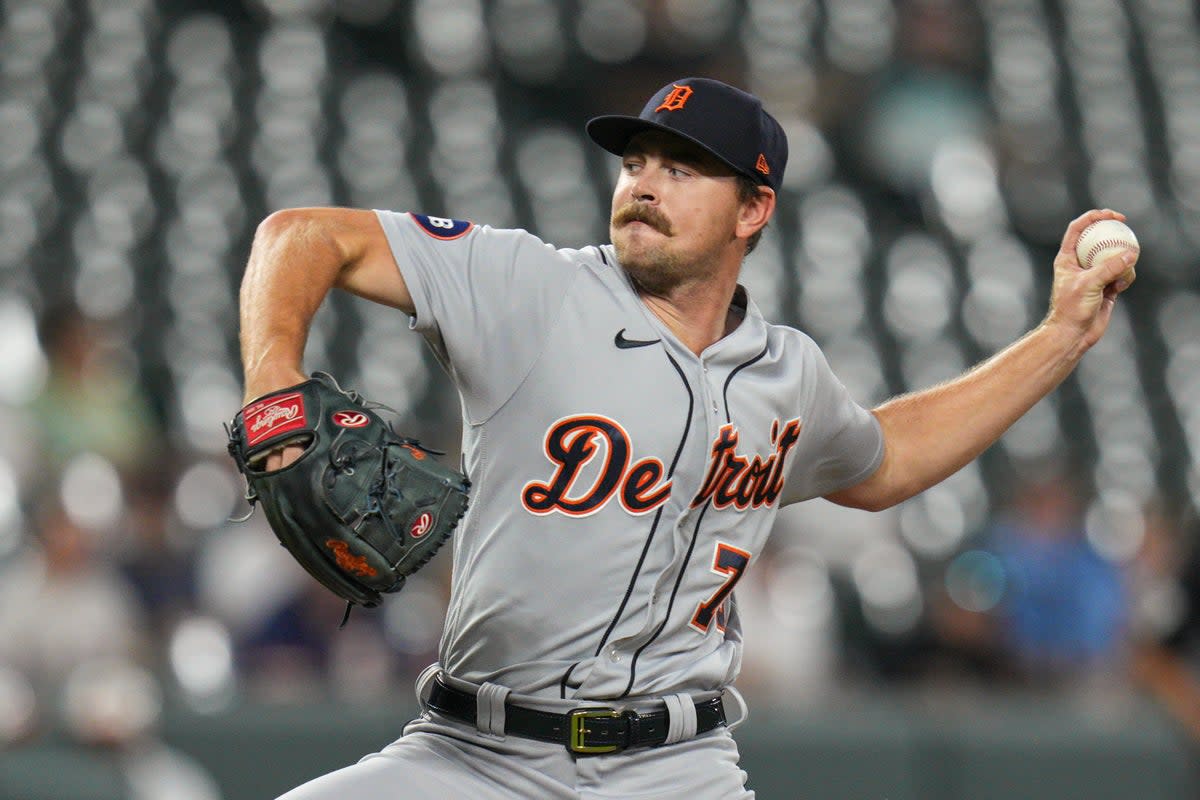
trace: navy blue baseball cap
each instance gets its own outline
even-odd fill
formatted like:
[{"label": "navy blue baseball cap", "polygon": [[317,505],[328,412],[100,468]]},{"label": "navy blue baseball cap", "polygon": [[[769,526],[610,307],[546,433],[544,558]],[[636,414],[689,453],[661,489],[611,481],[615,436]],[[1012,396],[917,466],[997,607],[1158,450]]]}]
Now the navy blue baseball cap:
[{"label": "navy blue baseball cap", "polygon": [[714,79],[693,77],[675,81],[664,86],[646,104],[639,116],[607,115],[593,118],[586,124],[586,131],[592,140],[611,153],[621,156],[633,135],[646,130],[662,130],[679,136],[698,145],[735,170],[777,191],[780,187],[787,159],[786,135],[776,119],[764,110],[760,98]]}]

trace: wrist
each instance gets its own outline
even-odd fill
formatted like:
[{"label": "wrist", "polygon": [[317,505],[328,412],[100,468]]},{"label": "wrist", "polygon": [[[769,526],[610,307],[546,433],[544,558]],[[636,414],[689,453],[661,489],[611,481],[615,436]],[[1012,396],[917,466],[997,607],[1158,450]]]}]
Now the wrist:
[{"label": "wrist", "polygon": [[255,369],[247,369],[245,373],[243,401],[243,406],[247,405],[257,399],[282,389],[297,385],[308,380],[308,376],[295,367],[262,367]]},{"label": "wrist", "polygon": [[1073,366],[1091,346],[1086,337],[1086,331],[1068,321],[1061,320],[1051,313],[1032,333],[1046,342],[1050,348],[1062,355],[1062,359]]}]

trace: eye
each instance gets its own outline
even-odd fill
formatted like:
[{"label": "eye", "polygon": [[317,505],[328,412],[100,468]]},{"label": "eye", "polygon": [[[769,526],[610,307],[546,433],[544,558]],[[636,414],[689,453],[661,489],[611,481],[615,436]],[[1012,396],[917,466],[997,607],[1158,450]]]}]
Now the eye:
[{"label": "eye", "polygon": [[699,173],[696,165],[684,159],[667,159],[664,163],[664,169],[671,178],[676,179],[688,179],[696,177]]}]

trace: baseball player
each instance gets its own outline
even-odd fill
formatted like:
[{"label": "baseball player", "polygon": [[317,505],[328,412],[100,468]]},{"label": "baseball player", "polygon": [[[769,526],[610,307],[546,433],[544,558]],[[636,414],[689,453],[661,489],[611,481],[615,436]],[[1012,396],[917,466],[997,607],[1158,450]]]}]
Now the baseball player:
[{"label": "baseball player", "polygon": [[[425,798],[751,798],[730,731],[746,714],[735,688],[743,645],[733,590],[764,546],[780,506],[818,496],[863,510],[889,507],[939,482],[976,457],[1065,376],[1104,332],[1117,295],[1127,287],[1120,259],[1083,271],[1073,252],[1086,224],[1122,214],[1091,210],[1068,225],[1056,260],[1049,314],[1034,331],[956,380],[864,410],[849,396],[812,340],[795,329],[767,322],[738,280],[743,259],[774,212],[787,158],[786,135],[756,97],[715,80],[688,77],[663,86],[636,116],[600,116],[586,125],[591,139],[622,160],[612,203],[610,244],[560,250],[529,233],[418,213],[340,209],[294,209],[274,213],[258,227],[240,297],[247,400],[306,379],[300,365],[309,323],[332,286],[405,312],[445,368],[461,399],[463,464],[471,483],[471,505],[453,540],[453,589],[437,663],[417,681],[422,713],[384,750],[287,793],[286,800]],[[283,448],[270,457],[277,468],[294,456]]]}]

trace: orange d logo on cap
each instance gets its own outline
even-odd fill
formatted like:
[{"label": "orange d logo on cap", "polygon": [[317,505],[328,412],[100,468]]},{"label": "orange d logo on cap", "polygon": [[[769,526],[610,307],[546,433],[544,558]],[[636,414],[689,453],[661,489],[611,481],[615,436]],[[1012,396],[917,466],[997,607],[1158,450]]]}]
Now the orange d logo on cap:
[{"label": "orange d logo on cap", "polygon": [[674,84],[672,89],[657,108],[655,108],[655,112],[664,111],[674,111],[681,110],[693,94],[693,90],[690,86],[684,85]]}]

